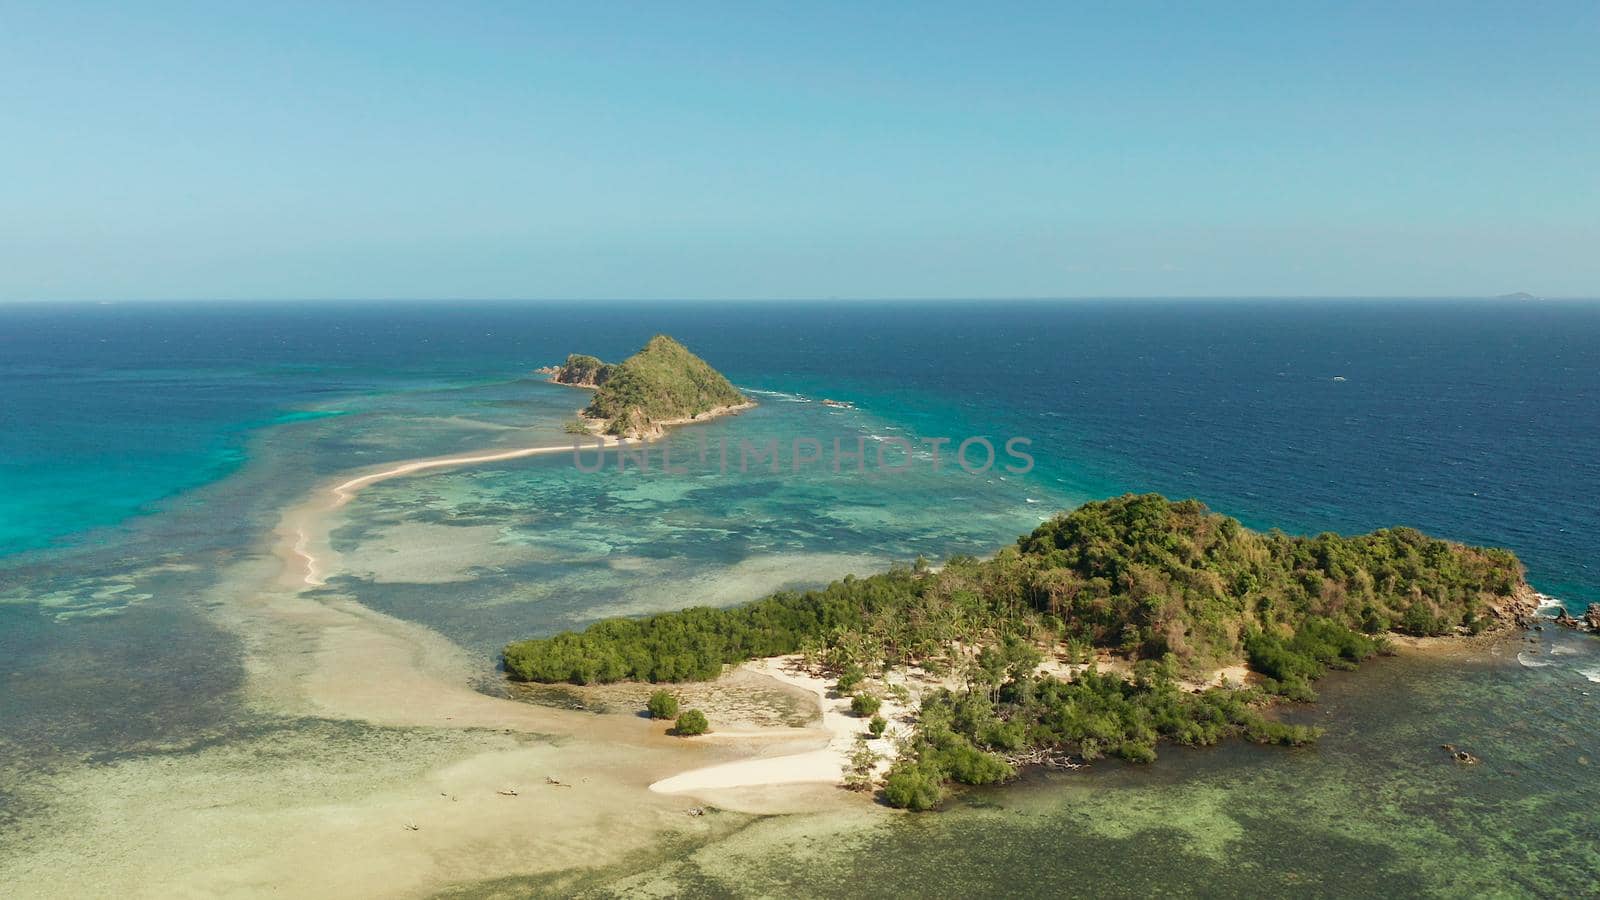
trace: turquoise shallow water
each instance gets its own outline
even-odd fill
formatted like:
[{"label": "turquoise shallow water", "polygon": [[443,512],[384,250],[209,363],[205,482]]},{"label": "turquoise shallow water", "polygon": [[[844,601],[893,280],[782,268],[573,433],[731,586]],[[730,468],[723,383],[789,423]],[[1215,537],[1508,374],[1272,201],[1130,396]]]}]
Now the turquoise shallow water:
[{"label": "turquoise shallow water", "polygon": [[[552,632],[604,615],[740,600],[914,557],[989,552],[1058,507],[1135,488],[1198,496],[1257,527],[1358,530],[1404,521],[1447,536],[1512,546],[1529,562],[1532,581],[1577,608],[1600,595],[1591,562],[1600,438],[1595,409],[1600,317],[1593,306],[1078,305],[962,307],[618,307],[108,307],[0,309],[0,551],[0,822],[11,850],[22,835],[67,830],[49,780],[127,760],[201,758],[207,751],[331,727],[266,718],[241,706],[240,643],[209,616],[220,571],[258,556],[279,511],[327,475],[393,459],[555,442],[582,393],[524,379],[527,370],[580,349],[619,359],[655,331],[670,331],[760,396],[760,409],[674,435],[675,458],[693,461],[701,436],[712,442],[985,435],[1031,437],[1038,467],[1023,477],[917,466],[906,475],[794,472],[580,473],[566,457],[529,459],[383,483],[363,492],[332,539],[346,565],[325,591],[433,627],[470,650],[491,686],[495,649],[509,637]],[[1175,865],[1192,892],[1577,894],[1596,873],[1590,762],[1595,760],[1600,663],[1591,644],[1572,642],[1482,663],[1388,663],[1330,689],[1315,711],[1330,737],[1309,755],[1232,746],[1208,753],[1170,753],[1158,766],[968,795],[952,813],[840,834],[811,819],[755,820],[735,839],[595,875],[584,884],[603,894],[653,880],[717,894],[752,885],[772,893],[865,895],[881,887],[883,858],[910,859],[896,885],[948,896],[992,884],[1073,894],[1172,887]],[[1467,774],[1439,762],[1440,741],[1481,748],[1487,765]],[[823,407],[821,397],[854,401],[855,411]]]},{"label": "turquoise shallow water", "polygon": [[[954,463],[933,470],[931,457],[913,455],[909,470],[894,473],[901,450],[886,450],[887,467],[879,468],[873,435],[892,436],[901,428],[861,410],[843,410],[768,395],[757,410],[678,432],[649,452],[646,473],[635,457],[600,457],[591,451],[462,469],[422,479],[388,481],[365,490],[351,507],[350,523],[333,535],[349,574],[330,580],[329,591],[434,627],[484,654],[493,654],[510,635],[551,632],[608,615],[647,613],[697,604],[725,605],[750,600],[784,587],[808,586],[847,574],[871,572],[924,555],[936,559],[956,553],[987,553],[1067,501],[1053,486],[1029,475],[969,474]],[[796,437],[816,440],[825,459],[795,469],[792,451]],[[852,472],[850,459],[832,470],[833,440],[846,450],[866,449],[865,472]],[[780,471],[743,453],[775,441],[780,449]],[[537,387],[574,402],[571,389]],[[683,473],[663,473],[663,458]]]},{"label": "turquoise shallow water", "polygon": [[1590,565],[1600,493],[1600,304],[1416,301],[1084,302],[1061,304],[701,304],[612,305],[425,304],[12,306],[0,311],[0,553],[72,541],[237,469],[248,433],[330,399],[513,378],[576,348],[620,359],[658,330],[681,337],[742,384],[806,396],[849,399],[912,435],[1026,435],[1036,440],[1041,477],[1073,497],[1144,489],[1200,498],[1261,528],[1357,531],[1402,522],[1462,540],[1511,546],[1528,562],[1534,582],[1577,606],[1600,597],[1600,573]]}]

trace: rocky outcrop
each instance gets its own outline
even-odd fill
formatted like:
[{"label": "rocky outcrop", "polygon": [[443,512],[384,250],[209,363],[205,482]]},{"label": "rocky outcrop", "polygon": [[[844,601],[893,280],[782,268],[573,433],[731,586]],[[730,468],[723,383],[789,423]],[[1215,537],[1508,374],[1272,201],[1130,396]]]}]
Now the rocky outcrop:
[{"label": "rocky outcrop", "polygon": [[1556,624],[1569,629],[1586,632],[1593,634],[1600,634],[1600,604],[1590,604],[1581,618],[1575,617],[1563,606],[1552,619]]},{"label": "rocky outcrop", "polygon": [[1535,624],[1540,603],[1540,595],[1524,582],[1516,587],[1511,594],[1488,604],[1488,610],[1501,627],[1532,628]]},{"label": "rocky outcrop", "polygon": [[[1557,625],[1577,631],[1600,635],[1600,603],[1590,603],[1581,617],[1577,617],[1553,598],[1537,592],[1525,583],[1516,588],[1511,595],[1488,604],[1488,608],[1500,628],[1516,627],[1522,629],[1543,630],[1543,622],[1552,621]],[[1539,609],[1555,605],[1557,609],[1555,616],[1540,615]]]},{"label": "rocky outcrop", "polygon": [[573,386],[597,388],[606,383],[617,367],[605,363],[596,357],[580,354],[571,354],[560,367],[545,367],[535,371],[549,376],[552,382]]}]

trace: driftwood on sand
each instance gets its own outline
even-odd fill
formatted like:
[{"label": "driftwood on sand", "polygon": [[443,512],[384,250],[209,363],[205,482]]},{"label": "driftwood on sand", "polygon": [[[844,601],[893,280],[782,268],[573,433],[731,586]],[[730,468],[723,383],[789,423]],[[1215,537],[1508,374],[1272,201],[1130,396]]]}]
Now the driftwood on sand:
[{"label": "driftwood on sand", "polygon": [[1056,748],[1040,748],[1032,750],[1008,755],[1004,757],[1012,767],[1037,766],[1067,770],[1077,770],[1087,768],[1087,764],[1073,760],[1066,751]]}]

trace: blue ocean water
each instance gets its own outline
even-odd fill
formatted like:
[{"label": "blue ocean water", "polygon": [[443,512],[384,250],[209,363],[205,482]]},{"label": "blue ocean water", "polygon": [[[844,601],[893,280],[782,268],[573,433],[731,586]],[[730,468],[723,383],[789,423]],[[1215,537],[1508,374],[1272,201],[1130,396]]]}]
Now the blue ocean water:
[{"label": "blue ocean water", "polygon": [[[343,773],[366,792],[375,760],[408,760],[444,733],[276,712],[252,679],[301,664],[297,630],[265,653],[257,606],[281,514],[330,476],[394,459],[556,443],[583,392],[530,379],[528,371],[578,350],[620,360],[657,331],[674,334],[763,401],[758,410],[674,432],[666,445],[687,462],[698,439],[1029,437],[1038,469],[1026,475],[758,473],[743,476],[583,473],[554,455],[376,483],[347,505],[329,541],[343,561],[313,600],[348,601],[433,629],[462,648],[483,691],[503,691],[494,656],[505,640],[580,625],[597,617],[743,599],[917,556],[989,552],[1058,507],[1134,489],[1197,497],[1260,528],[1357,531],[1403,522],[1448,537],[1515,548],[1535,583],[1577,609],[1600,596],[1589,548],[1598,533],[1600,305],[1422,301],[1061,302],[1057,303],[821,304],[133,304],[0,307],[0,883],[50,872],[59,858],[114,885],[128,880],[149,819],[102,812],[135,809],[198,828],[177,850],[210,860],[230,851],[201,837],[214,807],[252,822],[260,804],[327,805],[323,773]],[[1455,659],[1399,658],[1320,684],[1323,702],[1290,712],[1329,729],[1318,748],[1164,748],[1156,766],[1028,777],[1030,789],[965,792],[940,816],[844,820],[768,818],[687,854],[677,842],[595,883],[660,871],[659,894],[881,894],[882,859],[908,860],[901,889],[934,897],[992,893],[1171,892],[1175,871],[1214,892],[1581,895],[1600,868],[1593,838],[1600,646],[1588,637],[1546,628]],[[308,790],[258,799],[258,792],[296,771],[318,773]],[[1487,764],[1459,768],[1438,750],[1443,741],[1471,746]],[[795,856],[793,828],[832,852]],[[225,792],[243,770],[262,777],[242,798]],[[200,814],[174,802],[203,785]]]},{"label": "blue ocean water", "polygon": [[1532,582],[1577,607],[1600,598],[1600,573],[1589,556],[1600,519],[1600,305],[1585,303],[1452,301],[1150,301],[745,304],[633,303],[92,304],[0,307],[0,553],[115,539],[102,531],[236,470],[248,436],[293,421],[333,400],[513,378],[576,349],[621,359],[656,331],[674,334],[742,385],[850,400],[915,436],[1028,436],[1044,477],[1073,499],[1144,489],[1198,498],[1253,525],[1300,532],[1365,530],[1401,522],[1459,540],[1510,546],[1528,563]]}]

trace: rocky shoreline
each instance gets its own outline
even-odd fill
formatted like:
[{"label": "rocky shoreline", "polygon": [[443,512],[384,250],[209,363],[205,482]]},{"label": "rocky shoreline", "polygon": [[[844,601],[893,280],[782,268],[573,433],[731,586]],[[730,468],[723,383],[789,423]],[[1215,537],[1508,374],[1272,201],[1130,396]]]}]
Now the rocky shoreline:
[{"label": "rocky shoreline", "polygon": [[1600,604],[1590,603],[1582,617],[1575,617],[1563,606],[1554,618],[1555,623],[1567,628],[1592,634],[1600,634]]},{"label": "rocky shoreline", "polygon": [[1516,587],[1510,595],[1504,598],[1502,602],[1489,604],[1489,610],[1502,627],[1512,627],[1526,630],[1535,626],[1538,619],[1538,611],[1550,598],[1536,591],[1524,581]]},{"label": "rocky shoreline", "polygon": [[[1533,590],[1530,586],[1524,584],[1500,607],[1490,606],[1497,619],[1527,629],[1540,629],[1545,619],[1568,629],[1584,633],[1600,635],[1600,603],[1589,603],[1582,616],[1574,617],[1561,601],[1554,597]],[[1554,616],[1540,616],[1539,610],[1554,606],[1558,610]]]}]

